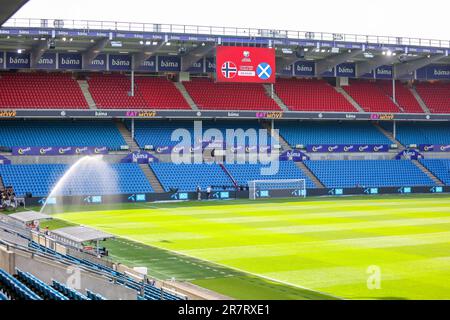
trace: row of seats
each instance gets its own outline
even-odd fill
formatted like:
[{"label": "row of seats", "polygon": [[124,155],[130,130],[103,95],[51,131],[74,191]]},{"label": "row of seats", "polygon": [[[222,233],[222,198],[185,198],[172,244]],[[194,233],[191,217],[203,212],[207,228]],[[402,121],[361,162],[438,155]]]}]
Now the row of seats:
[{"label": "row of seats", "polygon": [[12,148],[13,147],[107,147],[111,150],[119,150],[121,146],[126,145],[125,140],[117,128],[114,122],[110,121],[86,121],[82,120],[72,121],[41,121],[29,120],[25,121],[13,120],[8,120],[0,122],[0,146]]},{"label": "row of seats", "polygon": [[[450,144],[450,124],[446,122],[418,123],[401,122],[397,122],[396,138],[404,145],[408,145],[415,144],[419,145],[422,144],[438,144],[445,145]],[[392,133],[393,131],[393,127],[392,123],[382,123],[382,126],[387,130]]]},{"label": "row of seats", "polygon": [[25,300],[41,300],[43,299],[24,284],[5,271],[0,268],[0,287],[4,288],[8,291],[9,295],[16,299]]},{"label": "row of seats", "polygon": [[[395,81],[395,95],[396,99],[395,99],[399,106],[402,112],[409,113],[424,113],[424,111],[415,97],[408,87],[399,81]],[[393,100],[393,86],[392,81],[377,81],[376,83],[382,90],[386,94]]]},{"label": "row of seats", "polygon": [[88,109],[88,105],[79,85],[76,80],[74,80],[70,74],[60,73],[0,73],[0,108],[10,108],[19,109],[23,108],[36,109]]},{"label": "row of seats", "polygon": [[39,279],[27,272],[24,272],[18,269],[16,269],[18,279],[23,283],[33,290],[33,291],[46,300],[69,300],[67,297],[56,290]]},{"label": "row of seats", "polygon": [[306,161],[305,164],[313,173],[326,187],[331,188],[374,187],[428,186],[436,185],[429,177],[410,161],[388,160],[356,160],[354,161]]},{"label": "row of seats", "polygon": [[419,94],[426,105],[432,113],[450,113],[450,82],[434,82],[436,83],[421,82],[416,85],[416,89]]},{"label": "row of seats", "polygon": [[[143,172],[137,164],[113,164],[109,166],[92,164],[88,164],[79,166],[75,173],[66,177],[61,189],[56,191],[55,196],[81,196],[88,195],[95,196],[119,194],[148,193],[154,192]],[[40,164],[38,165],[16,165],[0,166],[0,174],[3,180],[4,185],[13,186],[15,191],[18,196],[25,196],[27,192],[31,192],[35,196],[48,196],[58,182],[68,170],[69,166],[61,164]]]},{"label": "row of seats", "polygon": [[450,160],[448,159],[421,159],[420,162],[436,176],[446,185],[450,185]]}]

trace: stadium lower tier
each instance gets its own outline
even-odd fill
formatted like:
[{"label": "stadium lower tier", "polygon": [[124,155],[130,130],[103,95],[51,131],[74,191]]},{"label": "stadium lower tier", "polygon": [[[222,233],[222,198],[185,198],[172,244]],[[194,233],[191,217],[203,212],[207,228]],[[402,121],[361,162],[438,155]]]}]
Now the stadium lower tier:
[{"label": "stadium lower tier", "polygon": [[[385,187],[402,187],[435,186],[436,182],[411,161],[407,160],[335,160],[331,161],[306,161],[305,163],[310,172],[306,172],[293,162],[289,161],[274,162],[270,164],[190,164],[154,163],[150,165],[159,183],[166,192],[180,191],[187,192],[194,192],[199,185],[204,192],[207,187],[212,187],[214,191],[225,190],[234,190],[240,186],[248,186],[250,181],[259,180],[292,180],[305,179],[306,188],[316,188],[317,186],[312,180],[314,175],[326,188]],[[78,167],[67,174],[60,184],[56,184],[70,168],[65,165],[55,164],[47,165],[0,165],[0,176],[5,186],[13,186],[18,196],[24,196],[28,193],[38,197],[48,196],[51,191],[55,189],[54,196],[82,196],[147,193],[154,192],[152,186],[141,169],[137,164],[112,164],[105,168],[96,166]],[[447,185],[450,185],[450,160],[429,160],[422,160],[422,164],[437,177]]]},{"label": "stadium lower tier", "polygon": [[[5,186],[13,186],[15,191],[18,196],[25,196],[28,192],[35,196],[47,196],[55,188],[55,196],[110,195],[119,194],[146,193],[154,192],[140,167],[136,164],[89,165],[82,165],[68,173],[70,167],[66,165],[56,164],[41,164],[37,165],[20,165],[0,166],[0,175]],[[62,183],[59,189],[57,183],[66,174]]]}]

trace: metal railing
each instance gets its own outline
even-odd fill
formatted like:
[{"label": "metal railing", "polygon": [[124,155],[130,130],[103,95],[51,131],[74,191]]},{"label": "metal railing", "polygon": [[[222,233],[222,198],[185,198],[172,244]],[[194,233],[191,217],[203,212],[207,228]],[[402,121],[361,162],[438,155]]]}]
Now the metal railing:
[{"label": "metal railing", "polygon": [[150,32],[185,34],[220,36],[229,36],[259,38],[284,39],[296,39],[320,41],[329,41],[382,44],[387,45],[400,45],[443,48],[450,48],[450,40],[425,39],[419,38],[351,34],[319,32],[265,29],[230,27],[205,26],[169,24],[146,23],[103,21],[77,20],[49,19],[40,19],[12,18],[1,27],[28,28],[71,29],[88,31],[92,30],[115,31]]}]

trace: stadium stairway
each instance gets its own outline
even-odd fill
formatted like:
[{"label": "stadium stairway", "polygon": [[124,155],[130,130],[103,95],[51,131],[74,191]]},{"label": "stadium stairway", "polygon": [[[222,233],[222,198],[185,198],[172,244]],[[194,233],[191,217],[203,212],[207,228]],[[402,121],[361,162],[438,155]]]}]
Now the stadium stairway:
[{"label": "stadium stairway", "polygon": [[87,81],[85,80],[78,80],[78,85],[79,85],[82,92],[90,109],[97,109],[96,104],[89,90],[89,85]]},{"label": "stadium stairway", "polygon": [[289,111],[289,109],[286,105],[280,98],[276,93],[274,88],[273,93],[272,90],[271,85],[264,85],[264,87],[267,93],[277,104],[283,111]]},{"label": "stadium stairway", "polygon": [[147,164],[141,164],[139,165],[144,174],[151,185],[153,189],[156,193],[164,193],[165,191],[162,185],[151,167]]},{"label": "stadium stairway", "polygon": [[131,133],[123,122],[119,120],[120,121],[116,121],[116,126],[119,131],[123,137],[125,141],[130,148],[130,151],[136,151],[140,150],[139,146],[138,145],[134,139],[132,138]]},{"label": "stadium stairway", "polygon": [[[288,142],[280,135],[278,135],[278,138],[281,148],[283,151],[292,149]],[[264,129],[267,129],[270,133],[271,131],[271,123],[269,122],[262,122],[261,125]],[[274,136],[274,132],[270,135]],[[276,130],[276,127],[275,128]]]},{"label": "stadium stairway", "polygon": [[2,176],[0,174],[0,191],[4,190],[5,188]]},{"label": "stadium stairway", "polygon": [[381,126],[377,123],[374,123],[374,126],[385,136],[394,144],[398,144],[396,145],[398,146],[400,151],[405,149],[405,146],[398,140],[394,138],[393,134],[386,130]]},{"label": "stadium stairway", "polygon": [[409,88],[410,91],[417,101],[421,107],[423,109],[424,113],[429,114],[432,112],[430,110],[423,100],[414,87],[411,88]]},{"label": "stadium stairway", "polygon": [[315,184],[316,188],[325,188],[325,186],[313,173],[303,162],[295,162],[296,166]]},{"label": "stadium stairway", "polygon": [[339,93],[343,95],[346,99],[354,108],[360,112],[365,112],[361,106],[341,87],[335,87],[335,90]]},{"label": "stadium stairway", "polygon": [[415,165],[432,180],[438,186],[445,186],[445,183],[442,181],[428,169],[421,163],[417,160],[412,160],[412,163]]},{"label": "stadium stairway", "polygon": [[180,92],[189,105],[192,109],[198,111],[199,109],[192,98],[187,91],[183,83],[179,82],[175,82],[174,84],[175,86]]}]

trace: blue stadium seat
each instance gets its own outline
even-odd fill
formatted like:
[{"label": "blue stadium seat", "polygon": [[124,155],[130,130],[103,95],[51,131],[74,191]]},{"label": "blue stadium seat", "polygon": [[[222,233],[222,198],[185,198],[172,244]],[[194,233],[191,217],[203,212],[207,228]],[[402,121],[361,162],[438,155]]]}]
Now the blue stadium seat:
[{"label": "blue stadium seat", "polygon": [[288,161],[279,161],[279,170],[270,175],[262,175],[261,170],[263,168],[269,168],[269,165],[255,164],[225,164],[225,166],[230,173],[239,185],[247,185],[249,181],[256,180],[267,180],[290,179],[306,179],[306,188],[314,188],[315,186],[313,182],[296,166],[294,162]]},{"label": "blue stadium seat", "polygon": [[[405,145],[418,144],[439,144],[446,145],[450,143],[450,123],[438,123],[440,122],[423,123],[397,122],[397,138],[401,143]],[[392,123],[383,123],[382,126],[389,131],[393,131]]]},{"label": "blue stadium seat", "polygon": [[420,162],[427,168],[445,184],[450,186],[450,159],[421,159]]},{"label": "blue stadium seat", "polygon": [[[153,192],[153,189],[138,165],[133,163],[129,164],[125,163],[121,164],[111,164],[112,176],[108,176],[103,183],[99,183],[99,175],[95,167],[87,167],[80,172],[77,176],[68,179],[62,191],[62,195],[68,196],[69,195],[97,195],[120,194],[147,193]],[[0,166],[0,174],[5,185],[13,186],[18,196],[24,196],[27,192],[31,192],[35,196],[47,196],[51,191],[53,187],[69,168],[68,166],[59,164],[41,164],[39,165],[14,165]]]},{"label": "blue stadium seat", "polygon": [[57,281],[53,280],[52,282],[52,286],[55,290],[59,292],[71,300],[76,300],[81,301],[86,300],[90,300],[89,298],[77,291],[62,284]]},{"label": "blue stadium seat", "polygon": [[4,293],[0,291],[0,301],[5,301],[10,299],[4,294]]},{"label": "blue stadium seat", "polygon": [[38,294],[48,300],[69,300],[68,298],[57,291],[39,279],[35,277],[31,274],[27,272],[23,272],[18,269],[16,269],[19,280],[30,288],[34,291],[40,293]]},{"label": "blue stadium seat", "polygon": [[179,191],[195,191],[199,184],[204,191],[209,186],[232,186],[233,182],[218,164],[184,164],[162,163],[155,163],[150,165],[166,191],[167,191],[171,188],[179,189]]},{"label": "blue stadium seat", "polygon": [[410,161],[404,160],[356,160],[354,161],[306,161],[305,163],[315,175],[326,187],[333,188],[350,188],[358,186],[363,187],[376,187],[429,186],[436,185],[433,181]]},{"label": "blue stadium seat", "polygon": [[11,121],[2,121],[0,126],[1,146],[6,147],[54,147],[52,146],[73,147],[107,147],[111,150],[119,150],[121,146],[126,145],[126,143],[113,121],[86,121],[82,120],[78,121],[19,121],[13,120]]},{"label": "blue stadium seat", "polygon": [[15,296],[19,299],[24,300],[41,300],[43,299],[36,294],[25,285],[11,275],[4,271],[5,270],[0,269],[0,286],[6,288]]},{"label": "blue stadium seat", "polygon": [[387,138],[374,126],[368,122],[345,122],[341,123],[335,122],[317,122],[304,121],[300,122],[278,122],[274,128],[279,129],[280,134],[291,146],[302,145],[329,144],[391,144],[391,141]]}]

